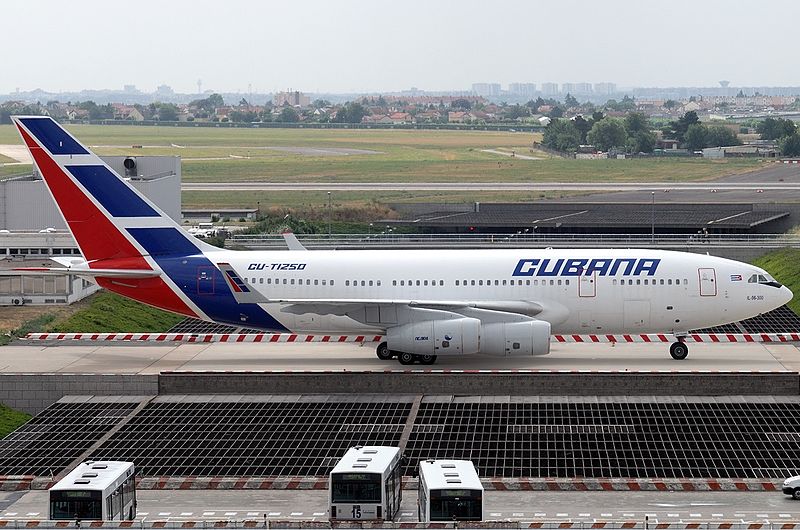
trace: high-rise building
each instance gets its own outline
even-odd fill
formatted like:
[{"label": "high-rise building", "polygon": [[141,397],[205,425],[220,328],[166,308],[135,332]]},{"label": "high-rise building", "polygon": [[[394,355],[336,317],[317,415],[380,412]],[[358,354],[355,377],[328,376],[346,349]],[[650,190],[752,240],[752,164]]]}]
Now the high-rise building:
[{"label": "high-rise building", "polygon": [[536,83],[511,83],[509,86],[509,92],[514,95],[526,97],[534,97],[536,92]]},{"label": "high-rise building", "polygon": [[289,91],[275,93],[273,97],[273,104],[279,107],[285,105],[305,107],[311,104],[310,97],[298,91],[287,90]]},{"label": "high-rise building", "polygon": [[485,97],[499,96],[501,92],[501,85],[498,83],[472,83],[472,91],[477,95]]},{"label": "high-rise building", "polygon": [[558,84],[554,83],[547,82],[542,84],[541,89],[542,94],[546,96],[554,96],[559,94]]},{"label": "high-rise building", "polygon": [[607,82],[601,83],[594,83],[594,93],[602,95],[610,95],[616,92],[617,88],[615,83]]},{"label": "high-rise building", "polygon": [[592,85],[589,83],[563,83],[561,88],[561,92],[565,94],[569,93],[573,96],[577,94],[584,95],[592,93]]}]

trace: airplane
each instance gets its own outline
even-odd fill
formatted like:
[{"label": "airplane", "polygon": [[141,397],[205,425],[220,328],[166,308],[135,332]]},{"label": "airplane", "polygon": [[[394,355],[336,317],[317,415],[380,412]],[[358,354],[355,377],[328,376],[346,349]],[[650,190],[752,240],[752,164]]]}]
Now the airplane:
[{"label": "airplane", "polygon": [[76,262],[62,259],[60,267],[22,269],[31,273],[81,275],[120,295],[187,317],[274,332],[380,335],[386,339],[377,346],[376,355],[385,361],[396,356],[401,364],[434,364],[440,355],[460,356],[479,353],[505,356],[549,354],[551,334],[663,333],[675,338],[669,349],[673,359],[685,359],[689,350],[684,340],[690,330],[725,324],[763,314],[792,300],[792,292],[759,267],[709,255],[645,249],[535,249],[306,251],[295,239],[286,251],[235,251],[216,248],[192,236],[50,117],[16,115],[12,119],[84,257]]}]

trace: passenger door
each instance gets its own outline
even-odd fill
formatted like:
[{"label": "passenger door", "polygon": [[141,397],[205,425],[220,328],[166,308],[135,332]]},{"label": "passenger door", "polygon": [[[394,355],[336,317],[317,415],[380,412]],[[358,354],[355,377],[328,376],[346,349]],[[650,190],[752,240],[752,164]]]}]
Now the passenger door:
[{"label": "passenger door", "polygon": [[698,270],[700,289],[700,296],[716,296],[717,292],[716,277],[714,268],[699,268]]}]

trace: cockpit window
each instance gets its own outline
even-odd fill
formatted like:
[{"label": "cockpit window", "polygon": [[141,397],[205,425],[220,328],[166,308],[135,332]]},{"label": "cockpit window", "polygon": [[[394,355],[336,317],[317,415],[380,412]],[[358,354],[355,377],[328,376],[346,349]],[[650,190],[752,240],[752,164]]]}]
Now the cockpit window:
[{"label": "cockpit window", "polygon": [[748,283],[757,283],[779,288],[783,286],[770,276],[763,274],[752,274],[748,279]]}]

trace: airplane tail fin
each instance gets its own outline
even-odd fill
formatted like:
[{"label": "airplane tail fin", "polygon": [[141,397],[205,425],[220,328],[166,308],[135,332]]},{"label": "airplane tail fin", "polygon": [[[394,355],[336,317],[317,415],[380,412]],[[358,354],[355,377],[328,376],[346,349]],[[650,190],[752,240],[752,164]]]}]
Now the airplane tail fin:
[{"label": "airplane tail fin", "polygon": [[[217,249],[198,240],[183,231],[180,226],[51,118],[44,116],[14,116],[13,120],[61,214],[74,237],[90,269],[117,270],[158,271],[157,258],[161,256],[200,255]],[[155,306],[191,316],[199,314],[167,274],[150,277],[138,277],[121,273],[115,276],[94,275],[98,283],[108,289]]]}]

